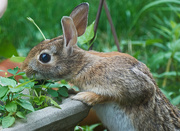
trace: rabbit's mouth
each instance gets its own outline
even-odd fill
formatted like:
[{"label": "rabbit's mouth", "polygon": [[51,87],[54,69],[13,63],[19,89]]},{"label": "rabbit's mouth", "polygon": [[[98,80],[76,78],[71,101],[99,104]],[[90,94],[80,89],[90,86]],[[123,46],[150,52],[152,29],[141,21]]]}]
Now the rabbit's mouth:
[{"label": "rabbit's mouth", "polygon": [[[49,75],[50,74],[38,72],[34,71],[33,73],[28,75],[29,74],[26,74],[28,78],[29,77],[30,79],[43,80],[49,80],[54,77]],[[54,79],[53,78],[53,80],[54,80]]]},{"label": "rabbit's mouth", "polygon": [[[32,69],[33,68],[29,68],[23,71],[27,72],[26,73],[26,76],[31,79],[42,80],[50,80],[48,79],[55,80],[61,80],[61,76],[60,76],[57,75],[59,75],[60,74],[56,73],[57,74],[48,72],[41,71],[37,71]],[[59,77],[55,77],[57,76],[58,76]]]},{"label": "rabbit's mouth", "polygon": [[40,75],[42,74],[38,72],[33,70],[26,70],[25,73],[26,71],[26,76],[31,79],[41,80],[46,78],[43,78],[43,75]]},{"label": "rabbit's mouth", "polygon": [[41,80],[45,80],[48,79],[47,76],[47,75],[42,74],[38,72],[34,71],[31,75],[27,76],[31,79]]}]

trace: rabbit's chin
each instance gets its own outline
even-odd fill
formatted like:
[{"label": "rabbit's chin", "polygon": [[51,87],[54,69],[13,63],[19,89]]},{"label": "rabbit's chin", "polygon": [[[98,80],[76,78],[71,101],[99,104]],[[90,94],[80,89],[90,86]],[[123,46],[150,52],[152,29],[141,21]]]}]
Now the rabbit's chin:
[{"label": "rabbit's chin", "polygon": [[46,76],[42,74],[35,72],[37,73],[30,74],[26,74],[28,78],[33,79],[40,80],[44,80],[49,78],[43,76]]}]

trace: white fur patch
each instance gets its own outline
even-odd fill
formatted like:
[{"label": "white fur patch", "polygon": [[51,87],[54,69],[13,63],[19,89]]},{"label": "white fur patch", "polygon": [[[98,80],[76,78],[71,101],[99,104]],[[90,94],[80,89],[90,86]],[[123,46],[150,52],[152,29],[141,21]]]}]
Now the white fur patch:
[{"label": "white fur patch", "polygon": [[105,104],[99,104],[94,106],[93,108],[96,112],[96,113],[104,125],[111,131],[135,131],[135,130],[132,124],[130,119],[120,107],[120,106],[115,103],[107,103]]}]

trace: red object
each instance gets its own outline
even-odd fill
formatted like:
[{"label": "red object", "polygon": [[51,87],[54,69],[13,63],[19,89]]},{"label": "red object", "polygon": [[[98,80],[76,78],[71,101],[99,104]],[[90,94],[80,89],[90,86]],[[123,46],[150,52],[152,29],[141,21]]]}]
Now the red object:
[{"label": "red object", "polygon": [[[13,69],[18,66],[20,68],[21,67],[21,63],[18,63],[10,61],[10,59],[7,59],[1,62],[0,63],[0,70],[6,71],[5,72],[0,72],[0,76],[6,77],[4,76],[6,76],[5,73],[6,72],[7,72],[7,78],[8,77],[13,75],[10,73],[8,73],[7,70],[9,69]],[[20,76],[16,76],[15,78],[17,81],[23,77]]]}]

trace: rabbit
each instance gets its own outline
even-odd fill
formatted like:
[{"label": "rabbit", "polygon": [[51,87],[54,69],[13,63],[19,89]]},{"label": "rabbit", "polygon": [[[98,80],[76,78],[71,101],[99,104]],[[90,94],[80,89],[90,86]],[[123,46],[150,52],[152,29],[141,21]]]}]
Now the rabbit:
[{"label": "rabbit", "polygon": [[160,90],[157,85],[147,66],[133,57],[127,54],[118,52],[104,53],[93,51],[85,51],[77,46],[77,38],[84,34],[87,25],[89,5],[88,3],[82,3],[75,8],[69,16],[63,16],[61,20],[63,35],[49,40],[45,40],[41,42],[31,50],[22,65],[22,70],[26,72],[26,75],[30,78],[59,80],[64,79],[78,87],[79,87],[80,92],[73,96],[72,99],[80,101],[92,107],[96,112],[99,118],[109,131],[176,131],[180,130],[180,113],[178,109],[170,103]]}]

